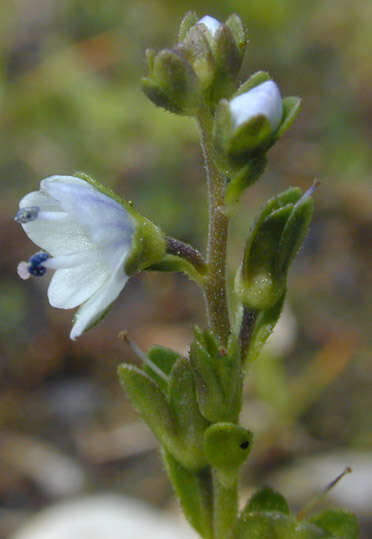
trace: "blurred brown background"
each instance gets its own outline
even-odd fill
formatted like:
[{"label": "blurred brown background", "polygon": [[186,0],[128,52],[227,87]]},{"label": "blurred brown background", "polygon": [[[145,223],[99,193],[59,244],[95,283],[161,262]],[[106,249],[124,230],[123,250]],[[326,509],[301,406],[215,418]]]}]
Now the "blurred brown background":
[{"label": "blurred brown background", "polygon": [[[347,465],[356,467],[355,475],[345,477],[345,506],[357,510],[368,538],[372,530],[371,491],[366,490],[354,507],[349,505],[359,491],[358,474],[372,479],[372,445],[371,276],[372,72],[371,67],[372,33],[372,3],[361,0],[315,0],[307,3],[294,0],[233,0],[229,2],[152,0],[90,0],[4,0],[0,4],[0,174],[1,180],[0,249],[0,537],[4,538],[33,513],[54,501],[83,492],[112,491],[143,499],[162,508],[174,502],[151,434],[139,421],[118,384],[115,370],[121,360],[137,361],[116,336],[124,328],[144,350],[156,342],[185,352],[195,322],[204,324],[202,300],[196,287],[180,275],[150,274],[133,277],[103,324],[72,343],[68,338],[73,312],[52,309],[46,299],[47,278],[21,282],[16,275],[16,265],[37,250],[13,220],[19,198],[38,187],[41,178],[83,170],[107,183],[136,204],[139,210],[163,227],[167,233],[204,248],[206,229],[205,187],[196,127],[191,120],[170,115],[152,105],[139,90],[146,47],[159,48],[173,44],[181,17],[189,9],[224,20],[231,12],[237,12],[246,23],[251,44],[245,67],[246,76],[259,69],[269,70],[284,94],[303,96],[303,107],[299,119],[271,153],[266,175],[246,196],[232,226],[229,265],[231,272],[237,268],[247,231],[256,211],[269,196],[294,184],[306,189],[316,177],[321,181],[312,229],[290,275],[289,313],[284,319],[281,343],[267,350],[248,381],[242,421],[256,432],[256,447],[245,468],[243,493],[262,483],[276,484],[299,507]],[[311,457],[312,469],[322,469],[316,484],[303,459]]]}]

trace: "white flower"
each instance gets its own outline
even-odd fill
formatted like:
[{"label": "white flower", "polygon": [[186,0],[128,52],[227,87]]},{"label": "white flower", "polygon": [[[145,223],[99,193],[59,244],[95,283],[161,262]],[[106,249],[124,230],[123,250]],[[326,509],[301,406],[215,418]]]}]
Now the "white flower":
[{"label": "white flower", "polygon": [[197,24],[201,23],[205,25],[213,38],[221,26],[221,22],[214,18],[208,15],[206,15],[199,20]]},{"label": "white flower", "polygon": [[124,266],[132,246],[136,222],[123,205],[100,191],[83,179],[70,176],[52,176],[41,181],[40,190],[28,194],[20,201],[19,210],[15,218],[22,226],[29,238],[44,250],[32,256],[28,263],[22,262],[17,269],[21,278],[27,278],[31,275],[42,276],[48,268],[56,270],[49,285],[48,298],[51,305],[58,308],[67,309],[79,307],[70,336],[73,340],[99,320],[124,287],[128,279]]},{"label": "white flower", "polygon": [[241,124],[249,122],[253,118],[261,115],[265,116],[270,123],[272,131],[276,131],[281,122],[283,113],[282,100],[279,89],[274,81],[269,80],[260,84],[248,91],[232,99],[229,104],[230,112],[232,117],[234,128],[238,128]]}]

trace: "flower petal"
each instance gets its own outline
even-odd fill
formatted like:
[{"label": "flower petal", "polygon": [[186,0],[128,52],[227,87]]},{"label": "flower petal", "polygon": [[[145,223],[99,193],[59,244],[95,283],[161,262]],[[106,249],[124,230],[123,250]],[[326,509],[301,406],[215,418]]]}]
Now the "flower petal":
[{"label": "flower petal", "polygon": [[64,309],[68,309],[76,307],[84,302],[91,296],[109,279],[110,273],[107,266],[97,256],[95,261],[64,269],[58,269],[54,274],[49,285],[48,292],[49,303],[54,307]]},{"label": "flower petal", "polygon": [[116,271],[111,276],[109,280],[89,299],[77,310],[75,317],[75,321],[69,337],[74,340],[98,321],[105,313],[109,307],[118,296],[128,280],[128,276],[124,273],[123,268],[125,257],[121,261]]},{"label": "flower petal", "polygon": [[201,23],[205,25],[211,34],[213,38],[221,26],[221,22],[216,19],[215,18],[208,15],[206,15],[199,20],[198,23],[199,24]]},{"label": "flower petal", "polygon": [[[91,248],[92,244],[87,235],[78,223],[70,219],[66,215],[66,220],[58,218],[46,221],[40,218],[21,225],[30,239],[44,250],[54,256],[59,255],[63,255]],[[65,213],[62,209],[60,204],[45,192],[38,191],[27,194],[20,202],[19,207],[23,208],[35,206],[40,208],[41,211],[55,212],[57,218],[61,213]]]},{"label": "flower petal", "polygon": [[274,81],[268,80],[258,85],[247,92],[240,95],[232,99],[229,104],[232,117],[236,127],[250,120],[255,116],[262,115],[266,117],[269,121],[274,132],[279,127],[282,117],[283,112],[282,101],[279,89]]},{"label": "flower petal", "polygon": [[86,232],[89,236],[93,243],[102,245],[105,243],[118,243],[130,245],[134,230],[134,224],[128,212],[123,206],[113,199],[96,189],[84,180],[71,176],[54,176],[44,179],[41,183],[41,189],[58,201],[62,209],[68,213]]}]

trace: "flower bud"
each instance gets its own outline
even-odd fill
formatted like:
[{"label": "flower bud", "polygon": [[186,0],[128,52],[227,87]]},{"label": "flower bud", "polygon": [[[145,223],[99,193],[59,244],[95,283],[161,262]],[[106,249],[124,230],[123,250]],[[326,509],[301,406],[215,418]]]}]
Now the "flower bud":
[{"label": "flower bud", "polygon": [[196,23],[201,24],[202,24],[207,28],[208,34],[208,40],[211,44],[213,47],[213,41],[215,37],[218,30],[222,27],[222,23],[213,17],[207,15],[203,17]]},{"label": "flower bud", "polygon": [[183,56],[180,50],[175,50],[165,49],[156,54],[152,51],[147,52],[148,73],[142,80],[142,88],[146,95],[157,105],[173,113],[189,115],[194,114],[198,107],[200,98],[200,82],[194,70],[190,64]]},{"label": "flower bud", "polygon": [[231,16],[225,24],[208,15],[203,17],[191,26],[192,15],[188,14],[182,22],[179,35],[182,36],[182,41],[179,45],[198,76],[204,91],[204,96],[214,107],[221,98],[228,97],[235,91],[237,76],[241,66],[246,44],[244,29],[240,19],[236,16]]},{"label": "flower bud", "polygon": [[288,269],[302,243],[310,224],[313,208],[313,203],[311,196],[314,186],[303,195],[300,189],[292,188],[270,200],[263,209],[251,231],[245,250],[242,264],[237,274],[235,284],[235,290],[242,303],[250,309],[259,311],[267,309],[275,305],[285,292]]},{"label": "flower bud", "polygon": [[259,81],[267,75],[258,73],[256,85],[244,93],[240,93],[230,101],[221,101],[216,114],[214,134],[216,147],[228,166],[234,168],[245,165],[247,160],[258,154],[265,153],[275,140],[275,135],[280,126],[283,116],[283,107],[282,100],[278,86],[271,80]]},{"label": "flower bud", "polygon": [[282,101],[279,89],[274,81],[270,80],[260,84],[249,91],[234,98],[230,101],[229,106],[232,118],[234,130],[243,124],[247,124],[259,116],[263,116],[270,124],[273,133],[278,127],[282,117]]}]

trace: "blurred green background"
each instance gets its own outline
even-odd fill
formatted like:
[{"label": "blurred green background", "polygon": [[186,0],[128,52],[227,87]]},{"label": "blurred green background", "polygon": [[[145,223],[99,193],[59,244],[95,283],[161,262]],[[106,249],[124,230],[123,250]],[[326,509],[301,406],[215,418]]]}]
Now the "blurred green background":
[{"label": "blurred green background", "polygon": [[[204,249],[206,230],[205,187],[196,125],[189,119],[177,117],[156,108],[140,91],[145,49],[174,45],[181,16],[189,9],[224,20],[233,11],[247,24],[250,47],[241,78],[259,69],[269,70],[284,94],[303,96],[303,110],[292,128],[270,153],[269,165],[263,178],[244,198],[232,225],[228,267],[232,273],[238,265],[248,229],[257,210],[269,196],[294,184],[306,189],[316,177],[322,183],[316,194],[316,210],[311,231],[290,275],[289,314],[284,322],[284,345],[268,349],[248,380],[243,422],[257,432],[255,450],[245,469],[243,492],[270,480],[307,456],[345,455],[344,465],[367,456],[365,474],[372,474],[372,415],[371,306],[372,134],[372,2],[341,0],[232,0],[228,2],[152,0],[17,0],[0,2],[0,175],[1,179],[0,348],[0,537],[6,537],[19,523],[54,500],[80,492],[111,490],[137,497],[163,507],[173,502],[153,438],[138,420],[117,382],[115,371],[120,360],[137,361],[116,336],[125,328],[144,350],[156,342],[185,352],[194,322],[204,323],[202,301],[196,287],[180,275],[151,274],[133,278],[103,324],[74,343],[67,340],[73,312],[52,310],[46,299],[47,278],[22,282],[16,276],[16,265],[37,250],[13,220],[19,198],[39,185],[40,178],[83,170],[112,186],[170,234]],[[372,527],[371,495],[364,508],[357,507],[368,538]],[[53,470],[66,465],[75,481],[53,482]],[[322,476],[314,492],[320,491],[334,476],[332,468]],[[283,479],[278,485],[288,496],[296,485]],[[353,475],[344,480],[352,489]],[[44,472],[48,456],[49,474]],[[301,491],[308,500],[305,486]]]}]

